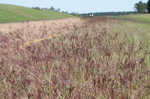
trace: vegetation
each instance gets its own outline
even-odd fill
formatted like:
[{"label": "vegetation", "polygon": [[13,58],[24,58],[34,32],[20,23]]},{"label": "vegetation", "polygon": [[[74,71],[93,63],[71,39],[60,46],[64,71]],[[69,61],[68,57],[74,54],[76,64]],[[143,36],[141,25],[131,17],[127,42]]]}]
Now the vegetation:
[{"label": "vegetation", "polygon": [[30,8],[23,7],[19,6],[12,5],[0,4],[0,21],[1,23],[10,22],[15,22],[28,21],[43,20],[56,19],[65,18],[72,17],[74,16],[64,13],[62,13],[50,10],[51,11],[45,10],[37,10]]},{"label": "vegetation", "polygon": [[36,7],[32,7],[33,9],[40,10],[45,10],[49,11],[50,10],[58,12],[61,12],[60,9],[55,9],[53,6],[49,8],[44,8]]},{"label": "vegetation", "polygon": [[[81,17],[79,23],[68,25],[71,20],[66,23],[60,22],[66,25],[59,27],[55,27],[59,22],[53,22],[53,25],[47,25],[45,21],[37,27],[29,22],[22,23],[24,28],[22,28],[6,32],[0,31],[0,97],[3,99],[22,99],[26,98],[31,99],[150,99],[150,39],[150,27],[149,29],[150,22],[149,15],[136,14],[138,15],[131,15],[112,17]],[[30,8],[8,5],[0,5],[0,22],[11,22],[31,20],[52,19],[71,17],[71,15],[61,13],[51,10],[36,8]],[[72,15],[76,15],[73,12]]]},{"label": "vegetation", "polygon": [[131,21],[143,23],[150,23],[150,15],[148,14],[129,14],[131,15],[127,15],[117,16],[117,18],[118,18]]},{"label": "vegetation", "polygon": [[150,0],[147,2],[149,3],[147,3],[140,1],[134,5],[135,7],[135,11],[129,11],[125,12],[127,11],[119,12],[101,12],[87,13],[80,14],[81,17],[85,17],[93,15],[91,16],[114,16],[127,15],[133,14],[144,13],[142,14],[150,12]]},{"label": "vegetation", "polygon": [[148,5],[148,13],[150,13],[150,0],[148,0],[147,7]]},{"label": "vegetation", "polygon": [[[59,36],[61,34],[54,34],[58,36],[51,38],[46,38],[51,35],[47,32],[50,31],[48,27],[43,24],[40,28],[41,32],[39,32],[38,37],[31,33],[27,32],[21,32],[26,29],[21,29],[13,32],[5,33],[0,33],[0,70],[1,76],[0,89],[0,93],[1,98],[11,98],[15,99],[19,98],[40,99],[44,98],[53,99],[59,98],[60,99],[93,99],[97,98],[104,99],[131,99],[129,98],[138,99],[136,98],[145,99],[149,99],[149,84],[150,79],[149,76],[148,61],[150,56],[149,55],[148,45],[138,39],[132,40],[132,36],[123,35],[119,33],[113,32],[109,26],[113,24],[113,26],[117,25],[117,30],[121,23],[119,23],[120,21],[103,17],[95,17],[83,19],[85,23],[79,27],[78,24],[72,26],[72,32]],[[27,28],[32,28],[29,24]],[[67,29],[69,27],[63,27]]]},{"label": "vegetation", "polygon": [[134,11],[131,11],[127,12],[102,12],[88,13],[80,14],[81,17],[91,16],[89,15],[93,14],[93,16],[114,16],[127,15],[132,14],[136,14],[138,13]]},{"label": "vegetation", "polygon": [[32,7],[32,8],[37,10],[41,10],[41,8],[37,7]]},{"label": "vegetation", "polygon": [[136,11],[139,13],[147,13],[147,4],[141,1],[139,1],[139,2],[135,4]]}]

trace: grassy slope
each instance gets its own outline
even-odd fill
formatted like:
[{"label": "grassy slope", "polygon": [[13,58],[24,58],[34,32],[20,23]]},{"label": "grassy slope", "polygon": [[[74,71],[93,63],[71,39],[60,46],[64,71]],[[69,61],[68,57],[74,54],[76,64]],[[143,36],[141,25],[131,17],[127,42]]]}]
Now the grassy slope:
[{"label": "grassy slope", "polygon": [[41,11],[29,8],[19,6],[11,5],[4,4],[0,4],[0,22],[16,22],[30,20],[36,20],[51,19],[57,19],[62,18],[73,17],[70,15],[66,14],[53,11]]}]

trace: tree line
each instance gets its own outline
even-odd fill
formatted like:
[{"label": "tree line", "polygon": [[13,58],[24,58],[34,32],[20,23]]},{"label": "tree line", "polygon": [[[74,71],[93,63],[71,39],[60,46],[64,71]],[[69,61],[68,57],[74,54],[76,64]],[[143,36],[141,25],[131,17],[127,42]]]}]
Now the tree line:
[{"label": "tree line", "polygon": [[140,1],[139,2],[135,4],[135,8],[138,13],[150,13],[150,0],[148,0],[148,2],[147,3]]},{"label": "tree line", "polygon": [[66,11],[64,11],[59,8],[57,9],[52,6],[49,8],[44,8],[36,7],[32,7],[32,9],[44,11],[44,10],[51,11],[59,12],[72,15],[75,16],[79,16],[81,15],[75,12],[72,12],[70,13]]},{"label": "tree line", "polygon": [[[59,7],[58,9],[57,9],[52,6],[53,7],[48,8],[44,8],[36,7],[32,7],[33,9],[40,10],[50,10],[58,12],[61,12]],[[61,11],[64,12],[65,14],[65,11]]]}]

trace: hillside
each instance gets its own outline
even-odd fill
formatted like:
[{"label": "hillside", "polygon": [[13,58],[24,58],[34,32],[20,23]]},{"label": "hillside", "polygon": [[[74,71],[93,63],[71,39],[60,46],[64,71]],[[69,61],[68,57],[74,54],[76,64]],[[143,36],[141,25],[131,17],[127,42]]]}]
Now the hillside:
[{"label": "hillside", "polygon": [[11,22],[17,22],[31,20],[41,20],[54,19],[58,19],[63,18],[72,17],[72,15],[70,15],[63,13],[52,11],[45,11],[47,10],[43,11],[37,10],[30,8],[20,6],[5,4],[0,4],[0,23]]}]

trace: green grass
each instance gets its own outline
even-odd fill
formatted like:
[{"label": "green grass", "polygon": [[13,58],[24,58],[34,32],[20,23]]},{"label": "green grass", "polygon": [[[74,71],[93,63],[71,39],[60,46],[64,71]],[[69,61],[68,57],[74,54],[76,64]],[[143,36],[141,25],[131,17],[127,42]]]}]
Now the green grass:
[{"label": "green grass", "polygon": [[68,14],[52,11],[43,11],[37,10],[30,8],[18,6],[5,4],[0,4],[0,23],[13,22],[17,22],[30,20],[34,21],[37,20],[43,20],[54,19],[58,19],[72,17],[74,16]]},{"label": "green grass", "polygon": [[[116,32],[122,34],[127,34],[127,36],[135,39],[135,42],[140,41],[138,40],[145,42],[145,44],[146,44],[150,45],[150,14],[137,14],[133,15],[127,15],[114,17],[120,20],[119,25],[118,23],[114,24],[114,23],[109,26],[109,32],[113,32],[112,33]],[[148,61],[148,66],[150,66],[150,61]],[[148,57],[148,60],[150,60],[150,57]],[[150,52],[150,48],[149,46],[149,50]]]},{"label": "green grass", "polygon": [[[150,23],[150,14],[131,14],[131,15],[122,15],[122,16],[119,16],[120,19],[125,19],[125,20],[135,21],[135,22]],[[117,17],[118,17],[118,16]]]},{"label": "green grass", "polygon": [[114,22],[113,25],[109,26],[111,29],[108,30],[111,32],[113,32],[124,33],[122,34],[126,33],[128,35],[133,37],[137,39],[141,39],[147,42],[148,41],[149,43],[150,39],[150,27],[149,29],[150,25],[150,14],[133,14],[129,15],[115,16],[112,16],[112,18],[118,19],[120,21],[118,25],[118,23],[115,24]]}]

